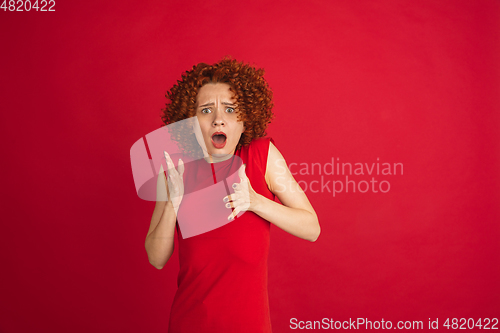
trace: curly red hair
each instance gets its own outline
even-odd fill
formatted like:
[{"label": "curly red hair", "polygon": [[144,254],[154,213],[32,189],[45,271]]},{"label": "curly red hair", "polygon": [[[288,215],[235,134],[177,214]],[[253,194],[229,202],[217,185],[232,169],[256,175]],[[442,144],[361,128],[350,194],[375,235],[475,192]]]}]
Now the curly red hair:
[{"label": "curly red hair", "polygon": [[[219,62],[212,65],[201,63],[196,65],[190,70],[182,74],[182,79],[177,82],[166,94],[167,99],[166,108],[162,110],[161,119],[166,125],[195,116],[196,112],[196,99],[199,89],[207,83],[227,83],[234,94],[235,102],[239,113],[238,120],[244,121],[245,129],[235,150],[249,144],[253,139],[265,136],[267,127],[274,116],[272,110],[273,105],[272,98],[272,92],[263,76],[264,70],[255,68],[247,64],[229,58],[225,58]],[[190,147],[188,142],[195,142],[192,138],[182,137],[184,134],[175,135],[177,142],[182,142],[184,150],[193,153],[196,148]]]}]

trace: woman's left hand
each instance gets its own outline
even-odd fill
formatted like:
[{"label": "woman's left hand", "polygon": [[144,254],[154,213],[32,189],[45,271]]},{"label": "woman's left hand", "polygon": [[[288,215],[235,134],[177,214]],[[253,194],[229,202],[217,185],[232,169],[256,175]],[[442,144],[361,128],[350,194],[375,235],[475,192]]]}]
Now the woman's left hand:
[{"label": "woman's left hand", "polygon": [[234,193],[223,198],[223,200],[226,204],[226,208],[234,208],[234,211],[228,216],[228,220],[232,220],[241,212],[248,211],[252,211],[255,206],[258,202],[260,198],[260,195],[254,191],[247,176],[245,172],[245,165],[242,165],[238,171],[238,175],[240,178],[240,183],[234,183],[232,186]]}]

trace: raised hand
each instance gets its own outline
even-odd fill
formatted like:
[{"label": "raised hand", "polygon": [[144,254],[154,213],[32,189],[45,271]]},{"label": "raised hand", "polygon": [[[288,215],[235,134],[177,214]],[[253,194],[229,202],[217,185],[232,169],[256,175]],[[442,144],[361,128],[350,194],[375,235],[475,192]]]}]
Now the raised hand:
[{"label": "raised hand", "polygon": [[223,201],[226,202],[226,208],[234,208],[234,210],[228,217],[229,220],[233,220],[240,212],[248,211],[252,211],[259,199],[260,195],[256,193],[253,189],[247,176],[245,172],[245,165],[242,165],[238,171],[238,175],[240,178],[240,183],[234,183],[232,186],[234,193],[223,198]]},{"label": "raised hand", "polygon": [[184,169],[184,165],[183,161],[179,158],[177,171],[175,168],[175,166],[168,153],[165,150],[164,153],[168,169],[167,183],[168,195],[168,201],[171,201],[175,210],[176,216],[183,197],[184,191],[183,177]]}]

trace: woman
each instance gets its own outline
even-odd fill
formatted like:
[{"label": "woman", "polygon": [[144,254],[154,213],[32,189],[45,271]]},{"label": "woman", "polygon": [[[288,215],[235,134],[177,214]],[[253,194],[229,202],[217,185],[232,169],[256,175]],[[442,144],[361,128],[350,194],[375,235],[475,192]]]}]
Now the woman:
[{"label": "woman", "polygon": [[[303,192],[292,176],[283,157],[270,138],[265,138],[265,130],[272,117],[272,94],[263,76],[263,71],[230,59],[225,59],[213,65],[199,64],[184,74],[181,79],[167,94],[169,101],[161,119],[168,124],[193,117],[200,126],[189,134],[196,137],[199,147],[184,147],[184,151],[193,153],[201,147],[204,158],[186,165],[179,159],[177,169],[166,151],[165,156],[169,170],[167,179],[161,172],[158,178],[158,191],[167,187],[168,200],[156,202],[145,244],[150,263],[158,269],[163,267],[173,252],[175,230],[177,226],[179,245],[180,267],[177,292],[171,310],[169,332],[271,332],[267,287],[267,263],[269,244],[269,229],[271,223],[295,236],[311,241],[318,239],[320,229],[316,213]],[[191,220],[203,225],[213,217],[213,213],[202,215],[204,210],[226,208],[227,219],[211,230],[186,238],[181,218],[196,214]],[[227,182],[234,173],[238,176],[225,195],[188,196],[187,193],[198,193]],[[216,200],[204,206],[204,200]],[[238,157],[244,165],[234,162]],[[282,204],[274,202],[276,195]]]}]

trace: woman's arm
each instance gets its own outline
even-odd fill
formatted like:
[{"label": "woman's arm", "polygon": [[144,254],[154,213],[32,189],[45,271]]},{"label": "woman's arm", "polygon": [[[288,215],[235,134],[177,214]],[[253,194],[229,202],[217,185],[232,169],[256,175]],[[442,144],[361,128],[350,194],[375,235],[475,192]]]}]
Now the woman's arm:
[{"label": "woman's arm", "polygon": [[173,253],[174,247],[174,238],[176,219],[175,211],[171,202],[163,202],[157,201],[155,207],[151,221],[150,228],[146,237],[145,246],[148,256],[149,262],[158,269],[162,269]]},{"label": "woman's arm", "polygon": [[[162,269],[173,253],[176,218],[179,205],[183,195],[182,173],[185,171],[181,160],[179,163],[179,171],[176,172],[172,162],[166,153],[167,165],[169,165],[169,171],[173,170],[168,182],[164,174],[162,166],[157,179],[157,201],[153,213],[149,230],[145,242],[145,246],[148,256],[149,262],[158,269]],[[174,189],[171,196],[169,188]]]},{"label": "woman's arm", "polygon": [[233,201],[225,206],[230,208],[231,204],[236,208],[230,216],[235,216],[241,211],[247,210],[253,212],[287,232],[295,236],[314,242],[319,236],[320,232],[320,228],[317,216],[306,195],[295,180],[288,167],[282,155],[274,145],[270,142],[265,178],[269,188],[279,199],[283,205],[273,201],[257,193],[253,190],[249,181],[244,172],[240,172],[241,183],[237,184],[235,188],[235,195],[229,196],[228,200]]}]

